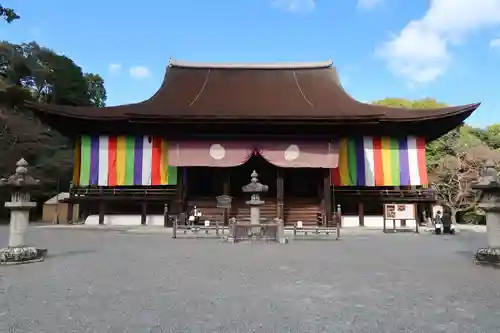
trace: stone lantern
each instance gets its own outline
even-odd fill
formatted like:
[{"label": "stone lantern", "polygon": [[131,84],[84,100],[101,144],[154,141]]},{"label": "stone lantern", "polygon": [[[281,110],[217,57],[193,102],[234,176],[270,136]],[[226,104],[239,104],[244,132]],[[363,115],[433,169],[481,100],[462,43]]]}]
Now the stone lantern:
[{"label": "stone lantern", "polygon": [[251,175],[251,182],[242,187],[242,192],[246,194],[250,194],[250,200],[246,201],[246,204],[250,206],[250,222],[236,221],[235,217],[230,219],[229,228],[229,235],[226,240],[231,243],[236,243],[243,240],[263,240],[274,241],[282,244],[286,244],[287,240],[284,236],[284,224],[282,220],[276,219],[272,222],[261,222],[260,209],[266,203],[260,196],[268,192],[269,187],[259,182],[257,172],[253,171]]},{"label": "stone lantern", "polygon": [[499,175],[492,161],[488,161],[484,166],[484,170],[478,182],[472,186],[472,188],[481,192],[480,196],[479,207],[486,213],[487,239],[488,248],[482,248],[477,251],[475,259],[477,262],[500,263],[500,182]]},{"label": "stone lantern", "polygon": [[7,248],[0,249],[0,263],[6,264],[13,263],[25,263],[43,260],[43,254],[47,251],[28,246],[25,243],[24,235],[29,223],[30,210],[36,207],[36,203],[30,201],[30,190],[40,185],[39,181],[28,174],[28,163],[23,158],[15,164],[17,167],[14,174],[7,178],[0,179],[0,186],[8,189],[11,193],[11,201],[5,203],[5,207],[11,211],[10,216],[10,226],[9,243]]},{"label": "stone lantern", "polygon": [[253,224],[258,224],[261,222],[260,215],[260,206],[264,205],[265,201],[261,199],[260,195],[268,192],[269,187],[266,185],[260,183],[258,179],[258,175],[256,171],[253,171],[251,175],[251,179],[250,183],[242,187],[243,193],[247,193],[251,195],[250,200],[245,203],[250,206],[250,222]]}]

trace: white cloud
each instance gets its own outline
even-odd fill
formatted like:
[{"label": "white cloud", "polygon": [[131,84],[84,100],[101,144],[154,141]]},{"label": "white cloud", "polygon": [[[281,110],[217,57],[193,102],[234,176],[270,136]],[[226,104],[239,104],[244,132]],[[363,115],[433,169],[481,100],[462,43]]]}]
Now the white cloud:
[{"label": "white cloud", "polygon": [[131,77],[138,79],[141,79],[149,77],[151,74],[149,68],[145,66],[134,66],[129,69],[129,73]]},{"label": "white cloud", "polygon": [[112,74],[117,74],[121,71],[122,67],[122,65],[117,63],[110,63],[108,68],[108,72]]},{"label": "white cloud", "polygon": [[358,9],[364,9],[368,10],[372,9],[381,3],[382,0],[358,0],[358,1],[357,5]]},{"label": "white cloud", "polygon": [[404,77],[415,83],[428,83],[443,75],[452,60],[451,50],[458,44],[463,43],[470,33],[487,27],[500,25],[500,0],[431,0],[430,6],[424,16],[420,19],[411,21],[396,35],[384,44],[377,50],[377,54],[385,59],[390,70],[396,75]]},{"label": "white cloud", "polygon": [[292,12],[301,12],[310,11],[314,10],[314,9],[316,5],[316,0],[273,0],[272,5],[283,10],[284,10]]},{"label": "white cloud", "polygon": [[500,48],[500,38],[495,38],[497,39],[492,39],[490,42],[490,48]]}]

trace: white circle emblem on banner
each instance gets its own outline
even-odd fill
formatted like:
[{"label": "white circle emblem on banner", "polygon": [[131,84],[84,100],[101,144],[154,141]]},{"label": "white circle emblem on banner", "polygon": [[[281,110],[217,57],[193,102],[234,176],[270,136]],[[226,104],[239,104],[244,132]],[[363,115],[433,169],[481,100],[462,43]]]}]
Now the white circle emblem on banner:
[{"label": "white circle emblem on banner", "polygon": [[218,144],[212,144],[209,149],[209,153],[212,158],[216,160],[220,160],[224,158],[226,154],[226,150],[225,149],[222,145]]},{"label": "white circle emblem on banner", "polygon": [[292,144],[285,150],[284,155],[285,160],[290,161],[292,161],[298,158],[300,154],[300,150],[298,146],[294,144]]}]

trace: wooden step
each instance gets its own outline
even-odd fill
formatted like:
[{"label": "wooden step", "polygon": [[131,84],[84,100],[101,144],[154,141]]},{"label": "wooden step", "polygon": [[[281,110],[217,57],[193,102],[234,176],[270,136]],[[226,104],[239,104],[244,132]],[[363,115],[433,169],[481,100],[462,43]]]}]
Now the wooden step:
[{"label": "wooden step", "polygon": [[[237,202],[230,211],[230,217],[234,217],[238,220],[244,220],[250,218],[250,206],[243,202]],[[276,203],[270,200],[266,200],[264,205],[260,206],[260,212],[261,218],[264,218],[269,221],[273,220],[276,216]]]},{"label": "wooden step", "polygon": [[[211,198],[195,198],[197,199],[188,200],[188,206],[192,207],[195,206],[202,212],[202,219],[214,221],[217,220],[222,220],[223,211],[217,207],[216,201]],[[246,203],[247,200],[237,199],[232,202],[232,206],[229,212],[229,218],[235,217],[238,220],[244,220],[250,218],[250,207]],[[270,221],[276,218],[276,200],[265,200],[265,204],[261,206],[261,217]]]},{"label": "wooden step", "polygon": [[301,221],[304,226],[317,226],[318,213],[322,213],[321,203],[317,199],[297,198],[285,198],[284,203],[284,215],[285,225],[293,225],[297,223],[297,221]]},{"label": "wooden step", "polygon": [[[284,215],[285,225],[293,225],[298,221],[302,221],[305,226],[317,226],[318,213],[323,213],[321,205],[317,199],[289,198],[285,198],[284,203]],[[196,198],[188,201],[188,205],[192,207],[195,205],[202,211],[202,218],[213,221],[218,220],[222,220],[222,210],[218,208],[214,198]],[[229,217],[235,217],[238,221],[250,218],[250,208],[246,203],[246,199],[237,198],[232,200],[232,207],[229,212]],[[277,217],[276,202],[274,198],[267,198],[263,206],[261,206],[261,217],[268,220],[272,220]]]},{"label": "wooden step", "polygon": [[217,221],[222,221],[222,210],[217,207],[215,198],[194,198],[190,200],[187,200],[187,206],[191,208],[195,206],[201,211],[202,215],[201,220],[209,220],[213,222],[219,220]]}]

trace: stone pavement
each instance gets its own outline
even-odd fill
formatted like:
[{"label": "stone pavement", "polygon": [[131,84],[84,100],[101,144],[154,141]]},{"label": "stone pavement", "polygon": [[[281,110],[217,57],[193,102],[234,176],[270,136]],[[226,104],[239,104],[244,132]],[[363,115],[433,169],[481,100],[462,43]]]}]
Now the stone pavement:
[{"label": "stone pavement", "polygon": [[[438,236],[406,234],[384,235],[380,232],[345,235],[341,241],[295,241],[285,245],[261,244],[224,244],[216,240],[175,240],[165,233],[136,233],[110,229],[106,232],[85,228],[77,229],[36,227],[28,230],[27,241],[49,249],[49,257],[42,263],[27,265],[0,267],[0,332],[134,332],[357,332],[500,332],[500,286],[499,271],[489,267],[474,266],[472,262],[474,251],[485,243],[485,234],[464,231],[457,236]],[[7,243],[8,227],[0,227],[0,244]]]},{"label": "stone pavement", "polygon": [[[35,227],[39,228],[60,229],[76,229],[97,230],[116,231],[146,234],[156,233],[163,234],[172,234],[172,228],[167,228],[160,226],[110,226],[106,225],[102,226],[80,224],[76,225],[57,225],[35,224]],[[354,227],[340,229],[341,235],[366,235],[370,234],[372,235],[382,233],[381,228]],[[456,230],[458,234],[463,231],[471,232],[486,233],[486,225],[458,225]],[[434,231],[434,228],[420,227],[419,230],[423,234]],[[293,231],[288,230],[284,231],[287,235],[291,235]]]}]

